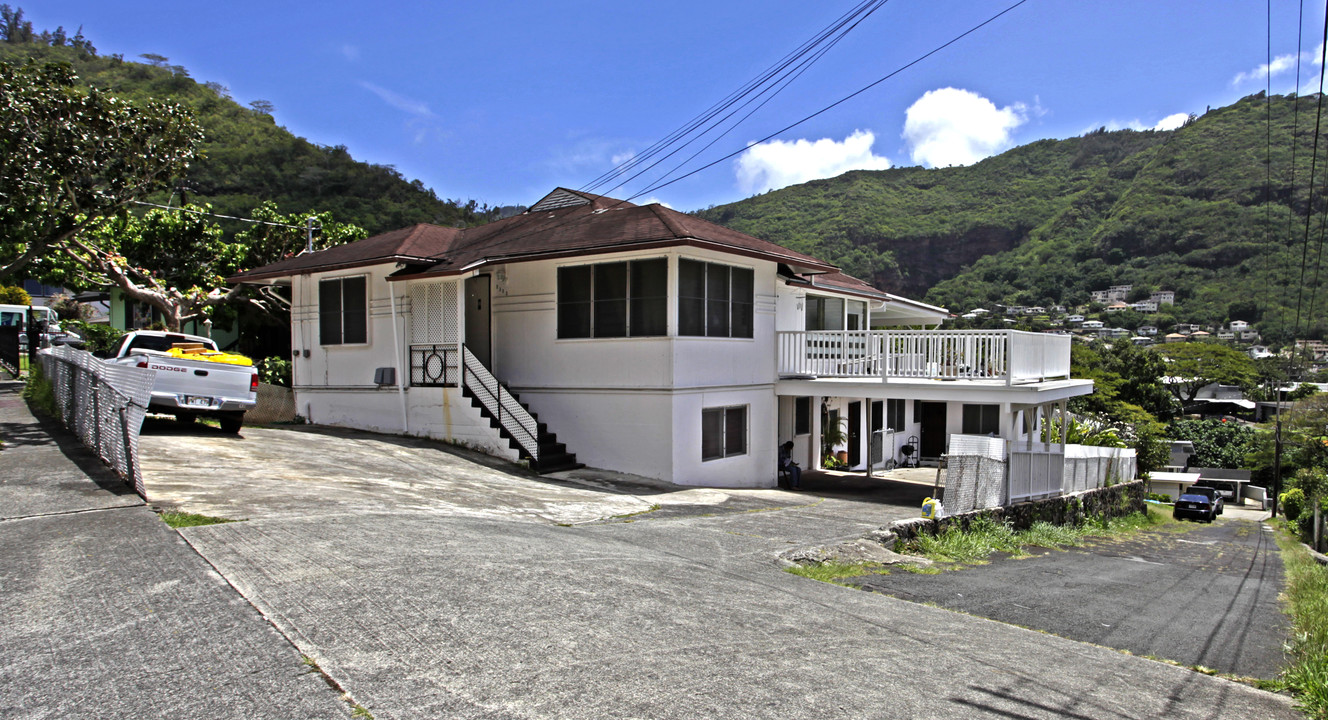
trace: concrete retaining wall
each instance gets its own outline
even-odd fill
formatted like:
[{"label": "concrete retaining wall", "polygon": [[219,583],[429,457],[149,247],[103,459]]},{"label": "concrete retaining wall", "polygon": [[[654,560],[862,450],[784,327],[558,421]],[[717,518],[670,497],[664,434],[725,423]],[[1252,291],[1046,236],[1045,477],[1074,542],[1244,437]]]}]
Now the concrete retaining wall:
[{"label": "concrete retaining wall", "polygon": [[985,516],[999,523],[1009,522],[1015,530],[1024,530],[1036,522],[1043,521],[1058,525],[1078,524],[1087,518],[1100,516],[1119,517],[1144,511],[1144,482],[1142,480],[1004,507],[987,509],[947,516],[936,520],[919,518],[892,523],[887,530],[896,538],[904,540],[912,539],[924,534],[937,535],[953,524],[965,529],[974,519]]}]

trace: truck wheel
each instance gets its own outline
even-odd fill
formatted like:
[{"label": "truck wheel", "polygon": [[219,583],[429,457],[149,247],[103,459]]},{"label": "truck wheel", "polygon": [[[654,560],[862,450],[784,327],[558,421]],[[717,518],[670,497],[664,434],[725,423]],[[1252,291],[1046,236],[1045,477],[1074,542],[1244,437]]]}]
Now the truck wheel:
[{"label": "truck wheel", "polygon": [[233,415],[226,415],[219,418],[221,428],[223,432],[230,434],[238,434],[243,425],[243,414],[235,414]]}]

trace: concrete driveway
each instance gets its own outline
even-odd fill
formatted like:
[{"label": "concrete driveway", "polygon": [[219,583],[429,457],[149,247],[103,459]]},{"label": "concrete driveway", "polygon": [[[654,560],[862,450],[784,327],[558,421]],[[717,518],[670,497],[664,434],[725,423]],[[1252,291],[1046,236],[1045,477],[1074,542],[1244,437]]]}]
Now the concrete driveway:
[{"label": "concrete driveway", "polygon": [[[181,533],[232,585],[375,718],[1077,718],[1299,718],[1285,697],[1118,652],[889,597],[803,579],[780,571],[775,556],[786,549],[854,537],[898,517],[916,516],[916,507],[805,493],[692,490],[642,482],[616,485],[603,476],[545,479],[502,470],[488,461],[423,443],[354,433],[248,428],[240,439],[149,429],[142,442],[150,498],[194,511],[248,517],[245,522],[186,529]],[[196,481],[181,479],[177,463],[193,464]]]}]

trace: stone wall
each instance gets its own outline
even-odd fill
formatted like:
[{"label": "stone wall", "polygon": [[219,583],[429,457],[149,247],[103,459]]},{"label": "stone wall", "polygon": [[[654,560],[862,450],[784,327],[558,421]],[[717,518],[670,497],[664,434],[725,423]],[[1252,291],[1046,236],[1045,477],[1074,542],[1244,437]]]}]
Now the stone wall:
[{"label": "stone wall", "polygon": [[999,523],[1009,522],[1015,530],[1024,530],[1036,522],[1043,521],[1058,525],[1078,524],[1091,517],[1120,517],[1145,510],[1145,482],[1137,481],[1004,507],[986,509],[934,519],[919,518],[891,523],[887,533],[898,539],[907,540],[926,534],[937,535],[953,524],[965,529],[974,519],[985,516]]}]

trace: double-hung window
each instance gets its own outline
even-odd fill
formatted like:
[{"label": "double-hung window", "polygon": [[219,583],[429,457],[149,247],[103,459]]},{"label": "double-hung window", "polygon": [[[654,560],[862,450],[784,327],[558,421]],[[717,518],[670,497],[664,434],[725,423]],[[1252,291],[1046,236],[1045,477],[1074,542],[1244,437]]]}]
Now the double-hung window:
[{"label": "double-hung window", "polygon": [[366,276],[356,276],[319,280],[319,337],[321,345],[362,344],[367,342],[367,309]]},{"label": "double-hung window", "polygon": [[754,273],[753,269],[682,259],[679,263],[678,335],[685,336],[752,338],[754,321]]},{"label": "double-hung window", "polygon": [[651,259],[558,268],[557,296],[558,337],[563,339],[662,336],[666,333],[667,259]]},{"label": "double-hung window", "polygon": [[729,407],[702,409],[702,461],[708,461],[746,454],[748,433],[747,420],[747,406],[733,406]]}]

